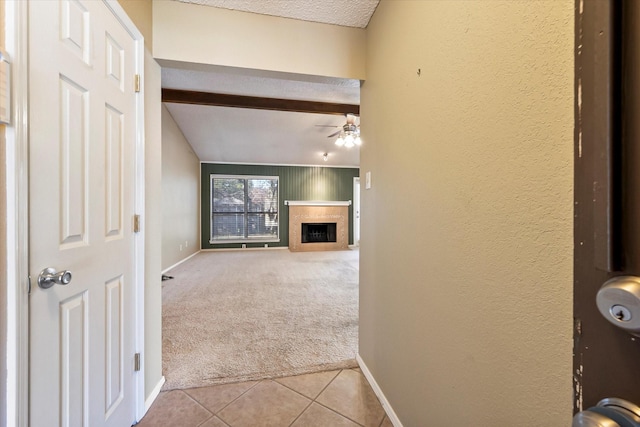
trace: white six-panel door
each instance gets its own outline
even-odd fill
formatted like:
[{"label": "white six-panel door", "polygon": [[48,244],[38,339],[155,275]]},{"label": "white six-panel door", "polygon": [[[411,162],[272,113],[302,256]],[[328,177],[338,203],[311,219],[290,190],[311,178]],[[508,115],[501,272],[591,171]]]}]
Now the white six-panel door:
[{"label": "white six-panel door", "polygon": [[[29,90],[30,272],[33,284],[30,299],[30,413],[30,426],[129,426],[135,421],[134,374],[134,240],[133,233],[136,124],[135,63],[135,41],[102,0],[49,0],[29,2]],[[60,271],[68,270],[72,275],[71,283],[54,285],[46,290],[37,285],[38,274],[48,266]]]}]

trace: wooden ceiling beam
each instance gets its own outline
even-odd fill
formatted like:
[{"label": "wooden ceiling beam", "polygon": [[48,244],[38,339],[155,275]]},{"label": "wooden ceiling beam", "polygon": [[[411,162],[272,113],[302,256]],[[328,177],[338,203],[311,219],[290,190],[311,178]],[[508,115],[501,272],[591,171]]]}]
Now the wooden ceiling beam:
[{"label": "wooden ceiling beam", "polygon": [[284,99],[246,96],[214,93],[162,88],[162,102],[227,107],[281,111],[339,115],[352,114],[359,115],[360,105]]}]

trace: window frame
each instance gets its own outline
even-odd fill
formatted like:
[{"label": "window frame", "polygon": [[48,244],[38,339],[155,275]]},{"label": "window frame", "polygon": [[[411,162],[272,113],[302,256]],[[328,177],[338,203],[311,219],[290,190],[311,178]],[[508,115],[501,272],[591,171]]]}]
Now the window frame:
[{"label": "window frame", "polygon": [[[221,174],[210,174],[209,215],[209,244],[226,244],[249,243],[280,243],[280,185],[279,176],[255,175],[243,175]],[[277,200],[278,211],[276,212],[277,216],[277,236],[265,238],[253,238],[249,237],[233,239],[214,239],[213,235],[214,227],[213,223],[214,211],[214,179],[235,179],[245,181],[245,190],[244,211],[241,213],[246,216],[253,212],[248,211],[247,202],[247,192],[246,190],[249,180],[276,180],[278,189]],[[245,230],[245,235],[247,234],[247,230]]]}]

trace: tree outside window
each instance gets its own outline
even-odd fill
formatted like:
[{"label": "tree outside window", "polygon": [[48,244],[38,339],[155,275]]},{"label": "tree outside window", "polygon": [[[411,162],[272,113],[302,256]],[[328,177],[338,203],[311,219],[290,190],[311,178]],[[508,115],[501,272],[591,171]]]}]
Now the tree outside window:
[{"label": "tree outside window", "polygon": [[211,243],[223,243],[249,241],[277,241],[279,237],[278,206],[278,177],[255,177],[211,175]]}]

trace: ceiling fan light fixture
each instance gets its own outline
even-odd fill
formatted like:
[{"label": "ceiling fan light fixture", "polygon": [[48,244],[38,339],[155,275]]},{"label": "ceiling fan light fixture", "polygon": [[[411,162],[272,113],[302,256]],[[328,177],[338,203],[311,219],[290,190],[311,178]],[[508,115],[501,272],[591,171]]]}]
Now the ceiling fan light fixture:
[{"label": "ceiling fan light fixture", "polygon": [[328,161],[328,153],[324,153],[323,155],[323,159],[325,162]]},{"label": "ceiling fan light fixture", "polygon": [[353,135],[349,134],[345,136],[344,141],[344,146],[347,148],[352,148],[354,145],[354,139]]},{"label": "ceiling fan light fixture", "polygon": [[357,117],[353,114],[346,114],[346,123],[342,126],[342,130],[327,136],[330,138],[339,135],[335,143],[339,148],[343,146],[347,148],[351,148],[355,146],[361,146],[362,142],[360,135],[360,127],[357,123]]}]

